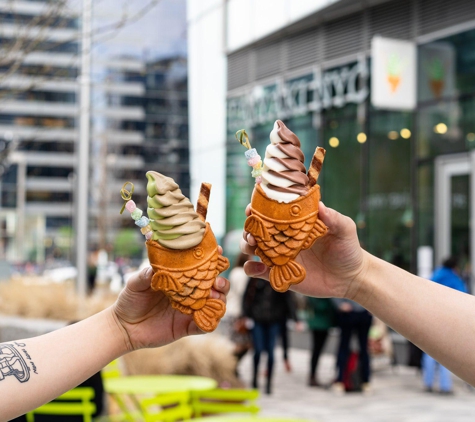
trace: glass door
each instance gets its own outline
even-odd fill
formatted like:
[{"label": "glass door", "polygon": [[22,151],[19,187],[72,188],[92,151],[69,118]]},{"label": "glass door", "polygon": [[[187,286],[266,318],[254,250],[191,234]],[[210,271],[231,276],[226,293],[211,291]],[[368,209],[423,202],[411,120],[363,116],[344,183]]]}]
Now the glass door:
[{"label": "glass door", "polygon": [[475,209],[473,202],[475,198],[474,191],[475,185],[474,180],[475,174],[472,170],[475,160],[475,154],[473,153],[456,154],[437,157],[435,161],[435,265],[438,266],[443,260],[451,255],[458,256],[460,264],[460,269],[469,282],[475,280],[470,264],[474,259],[475,248],[473,244],[475,238],[471,222],[473,213]]}]

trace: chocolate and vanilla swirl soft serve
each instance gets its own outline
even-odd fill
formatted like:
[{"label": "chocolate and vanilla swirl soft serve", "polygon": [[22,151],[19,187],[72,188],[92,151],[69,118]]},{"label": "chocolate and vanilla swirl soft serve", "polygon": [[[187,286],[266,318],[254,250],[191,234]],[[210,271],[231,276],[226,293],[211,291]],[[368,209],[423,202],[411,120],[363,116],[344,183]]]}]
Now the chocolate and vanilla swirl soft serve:
[{"label": "chocolate and vanilla swirl soft serve", "polygon": [[299,139],[293,132],[288,129],[282,121],[278,120],[274,123],[274,127],[270,134],[270,138],[271,144],[267,145],[262,174],[262,181],[261,185],[267,196],[280,202],[288,203],[296,199],[300,196],[304,196],[308,191],[308,178],[304,164],[304,155],[300,147],[301,145]]}]

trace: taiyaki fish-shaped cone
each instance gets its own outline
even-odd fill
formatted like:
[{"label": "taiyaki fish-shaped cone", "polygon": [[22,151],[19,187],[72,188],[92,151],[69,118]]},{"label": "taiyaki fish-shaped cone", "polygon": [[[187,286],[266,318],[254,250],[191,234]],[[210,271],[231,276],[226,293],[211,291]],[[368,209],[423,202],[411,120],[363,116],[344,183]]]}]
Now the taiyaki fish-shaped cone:
[{"label": "taiyaki fish-shaped cone", "polygon": [[192,315],[195,322],[202,331],[209,332],[216,330],[219,320],[225,315],[225,304],[220,300],[210,298],[210,291],[218,274],[229,268],[229,261],[219,254],[217,242],[208,222],[206,225],[205,235],[201,243],[195,247],[184,250],[176,250],[165,248],[155,241],[151,240],[147,242],[148,255],[154,274],[151,285],[152,289],[163,291],[170,299],[172,307],[185,314]]},{"label": "taiyaki fish-shaped cone", "polygon": [[[301,251],[310,248],[316,240],[327,232],[327,228],[318,217],[318,209],[320,198],[320,186],[316,183],[321,168],[325,151],[322,147],[316,149],[308,174],[304,173],[303,159],[298,138],[278,120],[271,135],[271,144],[266,153],[261,184],[256,184],[251,201],[251,214],[246,220],[244,229],[255,237],[257,244],[256,253],[266,265],[270,267],[270,283],[275,290],[281,292],[287,291],[291,285],[299,283],[305,279],[306,275],[305,269],[294,260]],[[284,139],[284,146],[280,148],[279,143]],[[302,163],[291,162],[295,159]],[[279,141],[274,142],[276,135]],[[266,169],[270,174],[266,176]]]},{"label": "taiyaki fish-shaped cone", "polygon": [[206,332],[214,331],[225,312],[225,304],[220,300],[210,298],[211,289],[217,276],[229,267],[229,261],[219,253],[216,239],[209,224],[203,221],[206,217],[207,203],[209,196],[210,184],[203,184],[200,196],[200,213],[195,212],[192,205],[172,179],[155,172],[147,172],[149,182],[147,188],[148,214],[151,219],[150,224],[154,232],[154,237],[146,242],[149,259],[154,273],[151,284],[152,289],[164,292],[171,302],[172,307],[187,315],[191,315],[199,328]]}]

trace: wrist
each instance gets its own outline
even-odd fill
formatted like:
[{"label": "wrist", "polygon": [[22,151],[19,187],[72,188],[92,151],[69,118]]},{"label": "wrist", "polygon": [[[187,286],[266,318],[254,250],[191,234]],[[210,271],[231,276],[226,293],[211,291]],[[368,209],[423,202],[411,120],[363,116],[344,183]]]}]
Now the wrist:
[{"label": "wrist", "polygon": [[115,310],[115,305],[111,305],[106,311],[108,316],[108,322],[112,336],[116,339],[117,343],[117,349],[118,357],[133,350],[132,341],[131,343],[130,337],[127,331],[123,325]]},{"label": "wrist", "polygon": [[372,290],[371,284],[372,276],[371,274],[374,269],[373,256],[366,251],[362,249],[362,262],[361,266],[359,270],[350,282],[350,283],[345,295],[343,297],[351,300],[358,303],[363,306],[363,302],[366,302],[371,294]]}]

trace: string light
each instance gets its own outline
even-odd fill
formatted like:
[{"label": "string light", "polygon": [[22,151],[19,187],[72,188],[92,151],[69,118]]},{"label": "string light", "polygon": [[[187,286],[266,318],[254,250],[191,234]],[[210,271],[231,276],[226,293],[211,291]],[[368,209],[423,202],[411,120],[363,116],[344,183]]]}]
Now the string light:
[{"label": "string light", "polygon": [[338,147],[340,142],[338,138],[334,137],[331,137],[329,140],[329,145],[334,148]]},{"label": "string light", "polygon": [[446,133],[448,129],[446,124],[444,123],[438,123],[434,128],[434,132],[440,134],[444,134]]},{"label": "string light", "polygon": [[365,143],[367,139],[367,135],[364,133],[362,132],[357,135],[357,141],[361,144]]},{"label": "string light", "polygon": [[392,140],[394,140],[398,139],[399,135],[400,134],[396,131],[390,131],[388,134],[388,138]]},{"label": "string light", "polygon": [[411,131],[409,129],[405,128],[401,129],[400,133],[401,137],[405,139],[409,139],[411,136]]},{"label": "string light", "polygon": [[466,135],[466,139],[468,142],[472,142],[475,141],[475,133],[469,133]]}]

